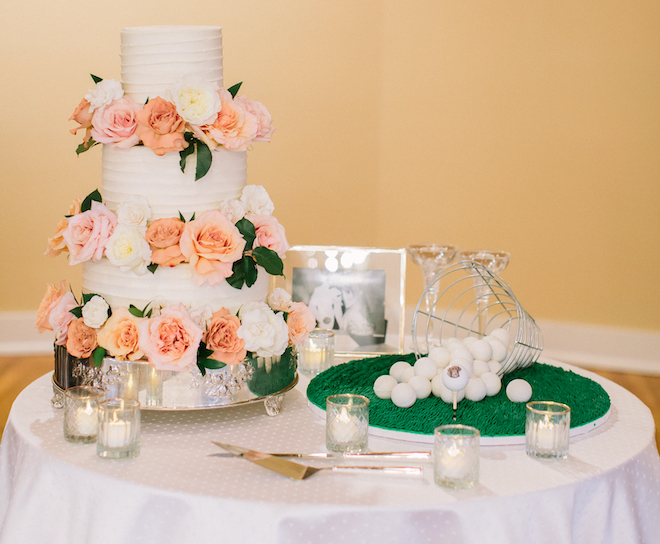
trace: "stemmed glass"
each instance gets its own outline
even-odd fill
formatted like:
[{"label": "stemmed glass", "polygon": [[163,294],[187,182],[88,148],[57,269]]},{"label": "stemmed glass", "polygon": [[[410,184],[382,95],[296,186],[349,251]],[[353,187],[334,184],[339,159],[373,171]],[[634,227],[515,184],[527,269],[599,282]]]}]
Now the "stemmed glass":
[{"label": "stemmed glass", "polygon": [[[421,267],[422,271],[425,289],[428,288],[434,276],[444,269],[454,258],[458,251],[458,247],[451,245],[427,244],[415,244],[407,246],[407,251],[413,262]],[[436,282],[431,288],[427,290],[425,299],[427,311],[429,313],[437,300],[439,289],[439,282]]]},{"label": "stemmed glass", "polygon": [[[490,272],[494,274],[498,274],[506,268],[510,260],[510,254],[504,251],[482,250],[465,250],[459,252],[459,259],[463,261],[469,261],[481,264]],[[476,301],[478,316],[478,324],[480,337],[485,334],[485,325],[491,289],[486,278],[477,273],[473,279],[474,284],[477,297]]]}]

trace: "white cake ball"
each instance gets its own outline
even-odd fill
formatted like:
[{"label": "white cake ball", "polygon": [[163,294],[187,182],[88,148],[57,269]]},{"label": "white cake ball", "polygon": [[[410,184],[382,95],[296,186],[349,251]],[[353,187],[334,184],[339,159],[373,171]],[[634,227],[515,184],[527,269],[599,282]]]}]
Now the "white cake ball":
[{"label": "white cake ball", "polygon": [[488,364],[491,372],[498,375],[501,373],[502,366],[501,363],[497,362],[498,361],[491,360]]},{"label": "white cake ball", "polygon": [[443,339],[441,342],[442,346],[443,346],[451,350],[451,346],[454,344],[458,344],[462,345],[462,342],[456,337],[448,337],[450,338]]},{"label": "white cake ball", "polygon": [[475,377],[480,377],[483,373],[490,372],[490,367],[488,363],[484,361],[480,360],[474,360],[473,365],[473,370],[472,375]]},{"label": "white cake ball", "polygon": [[491,360],[492,354],[492,348],[489,342],[482,340],[475,340],[469,348],[470,353],[473,355],[474,359],[479,359],[485,361]]},{"label": "white cake ball", "polygon": [[481,379],[472,377],[469,381],[465,389],[465,398],[466,398],[475,402],[479,402],[485,398],[487,393],[487,388],[485,384]]},{"label": "white cake ball", "polygon": [[473,366],[473,362],[471,360],[458,358],[454,360],[447,366],[457,365],[460,366],[466,370],[468,374],[468,376],[472,376],[474,370]]},{"label": "white cake ball", "polygon": [[[454,392],[449,389],[444,385],[443,381],[443,377],[440,373],[431,381],[432,391],[434,396],[439,398],[447,403],[453,403],[453,396]],[[465,396],[464,390],[457,391],[457,402],[460,402]]]},{"label": "white cake ball", "polygon": [[397,406],[403,408],[407,408],[413,405],[417,398],[415,391],[412,386],[407,383],[399,383],[392,389],[391,396],[392,402]]},{"label": "white cake ball", "polygon": [[507,356],[508,352],[507,348],[501,341],[496,338],[492,337],[487,337],[486,339],[490,346],[492,350],[492,354],[491,359],[501,362],[505,360]]},{"label": "white cake ball", "polygon": [[469,336],[462,339],[462,341],[463,345],[469,349],[472,344],[476,341],[478,340],[478,338],[473,336]]},{"label": "white cake ball", "polygon": [[382,399],[390,399],[392,389],[396,386],[398,382],[393,376],[389,375],[382,375],[375,380],[373,388],[375,395]]},{"label": "white cake ball", "polygon": [[487,396],[493,396],[497,394],[501,389],[501,380],[498,375],[491,372],[486,372],[480,376],[480,378],[486,386],[486,392]]},{"label": "white cake ball", "polygon": [[421,399],[426,398],[431,394],[432,390],[431,381],[427,378],[421,375],[416,375],[410,379],[407,383],[412,387],[415,393],[417,399]]},{"label": "white cake ball", "polygon": [[390,368],[389,374],[393,377],[400,383],[406,382],[414,375],[414,371],[412,366],[408,362],[404,361],[395,362]]},{"label": "white cake ball", "polygon": [[442,371],[442,376],[443,384],[449,389],[453,391],[458,391],[464,389],[469,380],[469,373],[465,368],[459,365],[451,364]]},{"label": "white cake ball", "polygon": [[470,352],[464,347],[450,351],[450,363],[457,359],[465,359],[471,362],[475,359]]},{"label": "white cake ball", "polygon": [[413,368],[414,370],[415,376],[420,376],[424,377],[430,381],[438,372],[438,368],[435,362],[428,357],[422,357],[416,361]]},{"label": "white cake ball", "polygon": [[502,328],[498,328],[490,332],[489,336],[493,337],[499,340],[505,346],[509,346],[510,340],[510,335],[508,331]]},{"label": "white cake ball", "polygon": [[438,368],[444,368],[449,362],[449,358],[450,354],[449,350],[445,347],[436,347],[431,349],[428,355],[429,358],[434,361]]},{"label": "white cake ball", "polygon": [[522,379],[514,379],[507,385],[506,390],[507,397],[513,402],[520,403],[529,401],[532,395],[532,387],[528,382]]}]

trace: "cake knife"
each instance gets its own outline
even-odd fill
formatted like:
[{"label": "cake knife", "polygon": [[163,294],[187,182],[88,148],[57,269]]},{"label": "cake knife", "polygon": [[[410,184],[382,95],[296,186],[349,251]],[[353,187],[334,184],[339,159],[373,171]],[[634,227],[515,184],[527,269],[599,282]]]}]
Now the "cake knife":
[{"label": "cake knife", "polygon": [[413,467],[405,466],[401,467],[389,466],[384,467],[366,466],[335,466],[318,468],[296,463],[282,457],[278,457],[240,447],[214,441],[213,443],[224,449],[228,452],[237,457],[242,458],[275,472],[297,480],[303,480],[322,470],[329,470],[333,472],[349,472],[378,473],[415,476],[419,476],[423,475],[423,469],[420,467]]},{"label": "cake knife", "polygon": [[[386,452],[367,452],[345,453],[320,452],[306,453],[289,453],[269,452],[264,454],[276,457],[289,457],[301,459],[335,460],[348,459],[379,459],[383,460],[396,459],[407,459],[421,461],[427,460],[431,458],[431,451],[426,450],[424,451],[408,451]],[[224,455],[222,454],[213,454],[216,455]],[[213,442],[218,445],[220,443]],[[228,455],[234,454],[224,454]]]}]

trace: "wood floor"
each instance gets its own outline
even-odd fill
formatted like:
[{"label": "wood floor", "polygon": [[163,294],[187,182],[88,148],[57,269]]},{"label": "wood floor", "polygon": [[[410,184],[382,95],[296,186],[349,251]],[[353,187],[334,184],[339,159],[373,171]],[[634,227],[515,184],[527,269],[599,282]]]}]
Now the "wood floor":
[{"label": "wood floor", "polygon": [[[0,357],[0,434],[4,429],[5,423],[14,399],[27,385],[53,368],[53,355],[46,356],[18,357]],[[660,390],[660,376],[649,376],[599,371],[597,373],[631,391],[651,409],[656,423],[656,441],[660,447]]]}]

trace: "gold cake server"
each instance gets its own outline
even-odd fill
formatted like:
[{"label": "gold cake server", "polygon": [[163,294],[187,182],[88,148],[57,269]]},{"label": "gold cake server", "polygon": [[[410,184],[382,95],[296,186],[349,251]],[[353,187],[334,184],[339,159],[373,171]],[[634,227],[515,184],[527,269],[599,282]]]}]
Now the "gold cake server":
[{"label": "gold cake server", "polygon": [[397,475],[420,476],[424,473],[422,467],[396,466],[349,466],[313,467],[297,463],[284,458],[224,443],[213,441],[214,444],[224,449],[236,457],[242,458],[275,472],[297,480],[303,480],[322,470],[329,470],[333,472],[347,472],[380,473]]}]

